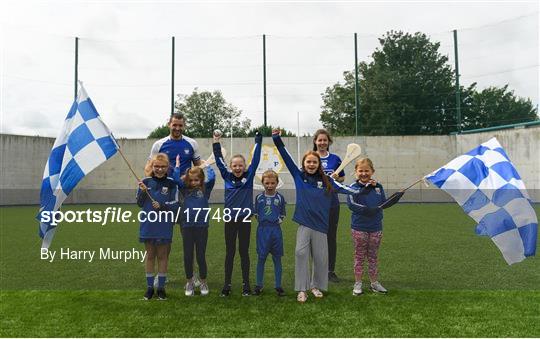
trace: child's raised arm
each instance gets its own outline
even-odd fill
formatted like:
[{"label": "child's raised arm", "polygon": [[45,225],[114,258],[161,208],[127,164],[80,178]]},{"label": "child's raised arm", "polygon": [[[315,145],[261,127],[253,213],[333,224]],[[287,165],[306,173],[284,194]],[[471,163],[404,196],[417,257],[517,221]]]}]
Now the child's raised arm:
[{"label": "child's raised arm", "polygon": [[178,186],[179,188],[183,188],[185,187],[185,183],[184,182],[181,178],[180,167],[180,157],[181,156],[177,155],[176,160],[176,165],[172,174],[172,178]]},{"label": "child's raised arm", "polygon": [[272,131],[272,136],[274,143],[278,150],[287,167],[289,171],[293,177],[301,175],[301,172],[289,153],[286,148],[280,136],[280,130],[276,129]]},{"label": "child's raised arm", "polygon": [[212,190],[215,184],[216,177],[215,172],[209,165],[206,169],[205,189],[205,195],[208,200],[209,198]]},{"label": "child's raised arm", "polygon": [[250,166],[249,166],[247,171],[248,173],[248,178],[253,178],[255,175],[260,162],[262,145],[262,138],[263,140],[262,134],[258,131],[257,130],[255,137],[255,148]]},{"label": "child's raised arm", "polygon": [[216,131],[215,130],[213,141],[214,139],[213,146],[213,151],[214,157],[216,161],[216,164],[221,174],[223,179],[228,180],[231,178],[232,174],[227,165],[224,159],[222,154],[221,149],[220,139],[221,135],[216,133]]}]

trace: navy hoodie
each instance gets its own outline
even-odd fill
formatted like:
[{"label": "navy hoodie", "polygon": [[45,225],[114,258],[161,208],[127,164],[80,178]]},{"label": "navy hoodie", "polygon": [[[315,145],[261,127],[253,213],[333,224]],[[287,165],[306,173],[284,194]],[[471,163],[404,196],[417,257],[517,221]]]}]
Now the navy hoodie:
[{"label": "navy hoodie", "polygon": [[251,164],[241,177],[236,177],[228,167],[222,155],[220,143],[213,143],[213,151],[217,166],[224,180],[225,192],[225,208],[231,209],[231,214],[236,217],[237,213],[232,211],[233,208],[241,208],[237,221],[241,221],[244,217],[252,215],[253,199],[253,182],[257,168],[259,165],[261,153],[262,135],[258,134],[255,138],[255,148]]},{"label": "navy hoodie", "polygon": [[[163,239],[172,239],[173,233],[173,227],[179,207],[177,195],[177,186],[173,179],[169,177],[164,177],[160,178],[154,177],[145,177],[142,181],[147,187],[151,197],[161,205],[160,210],[155,210],[152,206],[152,202],[148,195],[139,188],[137,192],[137,204],[146,212],[154,211],[159,214],[162,211],[172,211],[175,217],[171,217],[171,213],[160,215],[161,220],[151,222],[147,220],[141,221],[140,226],[140,238]],[[148,219],[148,214],[145,219]]]},{"label": "navy hoodie", "polygon": [[211,216],[208,200],[209,202],[210,195],[215,183],[215,173],[211,167],[206,167],[205,186],[204,191],[199,188],[191,189],[186,187],[180,176],[181,171],[181,167],[175,167],[173,174],[173,178],[178,185],[182,204],[181,214],[180,216],[181,220],[180,224],[182,228],[189,227],[208,227]]},{"label": "navy hoodie", "polygon": [[382,231],[382,224],[383,214],[382,209],[378,207],[384,202],[386,201],[385,193],[382,185],[378,183],[374,186],[370,185],[366,185],[356,180],[350,187],[361,190],[361,194],[346,198],[349,209],[353,212],[351,216],[351,228],[358,231],[371,232]]}]

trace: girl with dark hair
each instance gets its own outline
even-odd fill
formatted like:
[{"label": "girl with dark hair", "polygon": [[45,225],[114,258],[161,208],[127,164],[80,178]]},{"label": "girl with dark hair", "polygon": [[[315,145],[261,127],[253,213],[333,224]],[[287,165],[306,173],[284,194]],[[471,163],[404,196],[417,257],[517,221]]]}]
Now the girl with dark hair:
[{"label": "girl with dark hair", "polygon": [[[329,132],[324,129],[320,129],[315,132],[313,139],[313,151],[316,151],[320,157],[323,170],[326,175],[330,176],[341,183],[345,180],[345,172],[335,173],[335,170],[340,166],[342,161],[339,156],[330,152],[330,146],[333,142]],[[335,192],[332,197],[332,201],[329,213],[329,226],[327,235],[328,249],[328,280],[332,282],[339,282],[339,279],[335,272],[335,268],[337,248],[337,229],[339,221],[340,203],[337,195]]]}]

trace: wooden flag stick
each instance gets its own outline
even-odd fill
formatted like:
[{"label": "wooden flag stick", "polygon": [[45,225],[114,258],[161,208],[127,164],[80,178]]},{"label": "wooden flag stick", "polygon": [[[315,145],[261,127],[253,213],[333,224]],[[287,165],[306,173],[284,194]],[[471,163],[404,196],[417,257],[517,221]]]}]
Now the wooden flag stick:
[{"label": "wooden flag stick", "polygon": [[424,180],[424,177],[423,177],[419,179],[407,187],[401,190],[401,192],[403,192],[409,189],[420,182]]},{"label": "wooden flag stick", "polygon": [[[139,177],[136,173],[132,167],[130,163],[125,156],[120,148],[118,148],[118,151],[124,160],[135,177],[138,183],[140,183],[142,182]],[[147,190],[145,190],[145,191],[152,202],[156,202]]]}]

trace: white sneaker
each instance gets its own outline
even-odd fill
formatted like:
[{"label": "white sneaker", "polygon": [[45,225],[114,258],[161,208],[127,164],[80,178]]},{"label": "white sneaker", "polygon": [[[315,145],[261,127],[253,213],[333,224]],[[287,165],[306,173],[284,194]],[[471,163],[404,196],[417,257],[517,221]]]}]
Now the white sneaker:
[{"label": "white sneaker", "polygon": [[306,292],[304,291],[300,291],[297,296],[297,301],[301,303],[305,303],[308,298],[308,296]]},{"label": "white sneaker", "polygon": [[317,288],[312,288],[311,291],[313,295],[317,298],[323,298],[323,293]]},{"label": "white sneaker", "polygon": [[371,289],[373,292],[382,293],[384,294],[388,292],[378,281],[371,283]]},{"label": "white sneaker", "polygon": [[191,297],[189,296],[194,296],[194,284],[189,282],[185,284],[185,296]]},{"label": "white sneaker", "polygon": [[362,294],[363,293],[362,288],[362,282],[355,282],[353,289],[353,295],[357,296]]},{"label": "white sneaker", "polygon": [[207,284],[201,282],[200,286],[200,290],[201,296],[205,296],[209,294],[209,289]]}]

